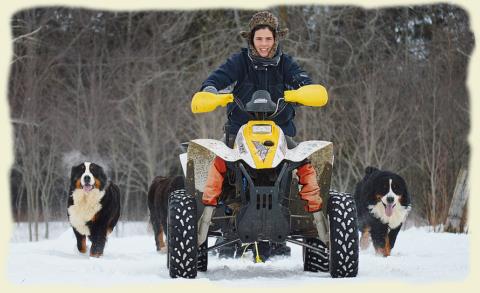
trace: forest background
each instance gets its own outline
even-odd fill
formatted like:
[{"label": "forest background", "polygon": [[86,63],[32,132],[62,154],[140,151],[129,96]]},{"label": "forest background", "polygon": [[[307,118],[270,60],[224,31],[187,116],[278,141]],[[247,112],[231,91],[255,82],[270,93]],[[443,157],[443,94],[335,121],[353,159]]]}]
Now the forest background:
[{"label": "forest background", "polygon": [[[189,110],[190,98],[210,72],[245,44],[237,33],[245,28],[254,10],[231,9],[186,11],[114,11],[56,7],[20,10],[11,20],[13,55],[10,66],[8,94],[10,117],[14,133],[15,158],[10,178],[12,215],[15,221],[31,222],[30,240],[38,239],[38,223],[66,219],[65,211],[70,167],[84,159],[97,161],[108,168],[110,176],[122,189],[122,220],[147,220],[146,191],[153,176],[180,174],[178,159],[180,143],[195,138],[218,138],[221,134],[225,111],[193,116]],[[416,224],[438,225],[445,222],[459,171],[468,168],[470,153],[467,137],[470,130],[470,103],[466,82],[470,58],[474,45],[469,16],[459,5],[436,4],[369,9],[350,6],[276,6],[269,10],[279,16],[281,26],[290,28],[289,36],[282,44],[284,51],[294,57],[315,81],[326,86],[330,97],[329,104],[322,109],[299,108],[295,119],[298,131],[296,140],[319,139],[332,141],[336,150],[332,188],[353,192],[354,185],[363,175],[364,168],[371,165],[400,173],[407,181],[414,200],[411,219]]]}]

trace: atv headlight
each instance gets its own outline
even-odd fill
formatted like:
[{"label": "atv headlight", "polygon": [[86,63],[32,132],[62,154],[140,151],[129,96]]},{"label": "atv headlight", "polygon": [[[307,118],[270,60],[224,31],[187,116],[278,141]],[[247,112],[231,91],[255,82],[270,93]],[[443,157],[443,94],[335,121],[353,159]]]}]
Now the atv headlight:
[{"label": "atv headlight", "polygon": [[272,126],[270,125],[253,125],[252,128],[252,132],[258,134],[268,134],[272,132]]}]

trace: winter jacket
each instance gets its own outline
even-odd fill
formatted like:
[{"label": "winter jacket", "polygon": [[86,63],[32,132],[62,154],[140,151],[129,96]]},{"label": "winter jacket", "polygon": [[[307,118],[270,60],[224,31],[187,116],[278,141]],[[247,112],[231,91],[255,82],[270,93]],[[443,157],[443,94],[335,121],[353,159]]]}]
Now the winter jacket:
[{"label": "winter jacket", "polygon": [[[273,102],[277,102],[279,98],[283,98],[284,92],[286,90],[296,89],[304,85],[313,83],[310,78],[289,55],[283,54],[279,47],[275,56],[269,59],[252,56],[249,52],[247,48],[243,48],[240,52],[232,55],[228,60],[212,73],[203,83],[201,88],[203,89],[208,86],[214,86],[218,91],[233,86],[233,94],[237,100],[241,101],[244,105],[250,100],[253,93],[257,90],[267,90],[270,94]],[[293,105],[281,102],[278,109],[283,109],[278,116],[273,119],[278,126],[282,129],[285,135],[293,137],[297,133],[293,121],[295,114],[295,110]],[[229,133],[235,135],[241,126],[248,122],[248,115],[241,110],[236,103],[230,103],[227,107],[227,113],[229,128]]]}]

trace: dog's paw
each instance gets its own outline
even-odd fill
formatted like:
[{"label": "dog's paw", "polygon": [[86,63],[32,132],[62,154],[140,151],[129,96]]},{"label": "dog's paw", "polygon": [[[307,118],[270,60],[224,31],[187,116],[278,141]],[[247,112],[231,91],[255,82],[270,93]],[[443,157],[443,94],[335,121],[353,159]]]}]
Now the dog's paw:
[{"label": "dog's paw", "polygon": [[390,256],[390,251],[389,249],[381,248],[376,248],[376,255],[386,257]]},{"label": "dog's paw", "polygon": [[167,247],[165,246],[163,247],[161,247],[159,251],[160,254],[166,254],[167,252]]},{"label": "dog's paw", "polygon": [[370,240],[369,235],[363,234],[362,235],[360,241],[360,248],[363,250],[369,249],[368,248],[370,244]]},{"label": "dog's paw", "polygon": [[100,258],[103,254],[104,253],[96,252],[92,252],[90,249],[90,257],[96,258]]}]

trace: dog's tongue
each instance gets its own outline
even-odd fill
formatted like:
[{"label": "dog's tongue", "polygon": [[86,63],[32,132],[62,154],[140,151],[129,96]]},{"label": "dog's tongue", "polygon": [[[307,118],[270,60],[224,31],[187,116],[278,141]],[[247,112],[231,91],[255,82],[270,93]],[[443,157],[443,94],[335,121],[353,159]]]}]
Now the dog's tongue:
[{"label": "dog's tongue", "polygon": [[88,192],[92,190],[93,188],[93,186],[91,185],[85,185],[84,187],[83,185],[83,190],[86,192]]},{"label": "dog's tongue", "polygon": [[392,215],[393,211],[393,204],[387,204],[385,208],[385,212],[388,217],[390,217]]}]

